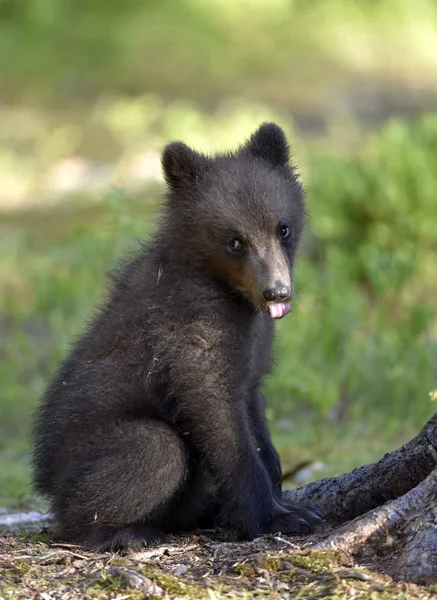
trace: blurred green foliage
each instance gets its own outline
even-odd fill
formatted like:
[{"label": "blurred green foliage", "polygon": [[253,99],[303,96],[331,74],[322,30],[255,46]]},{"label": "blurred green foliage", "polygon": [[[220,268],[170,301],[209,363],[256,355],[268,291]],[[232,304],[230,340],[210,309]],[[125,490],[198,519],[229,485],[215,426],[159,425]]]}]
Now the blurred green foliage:
[{"label": "blurred green foliage", "polygon": [[[358,152],[341,155],[315,151],[309,157],[308,180],[311,235],[307,242],[300,266],[303,295],[301,305],[302,315],[297,316],[291,332],[283,334],[283,352],[287,357],[287,367],[281,361],[279,371],[285,381],[287,372],[296,374],[288,377],[287,385],[293,382],[293,397],[298,397],[325,413],[336,406],[343,418],[356,416],[419,424],[434,410],[429,401],[429,392],[435,387],[437,376],[436,310],[437,284],[437,209],[435,192],[437,179],[433,166],[437,158],[437,117],[431,116],[410,124],[395,120],[389,122],[381,132],[372,136]],[[273,396],[277,392],[272,381]]]},{"label": "blurred green foliage", "polygon": [[265,385],[277,441],[287,462],[304,457],[325,460],[321,474],[334,474],[374,459],[414,434],[435,410],[428,393],[437,388],[437,205],[437,118],[435,113],[409,122],[394,118],[377,131],[375,124],[394,108],[406,113],[434,105],[437,61],[437,3],[433,0],[256,0],[124,0],[37,0],[0,0],[0,503],[29,503],[28,466],[30,416],[40,393],[98,301],[105,286],[105,272],[149,234],[161,191],[158,154],[165,143],[178,138],[204,151],[233,148],[263,120],[275,120],[287,130],[308,192],[309,224],[296,273],[298,292],[293,313],[277,325],[276,368]]},{"label": "blurred green foliage", "polygon": [[325,0],[210,0],[206,3],[199,0],[92,0],[0,0],[0,71],[2,79],[2,97],[11,100],[27,100],[68,104],[89,103],[90,98],[102,92],[121,89],[133,94],[154,91],[164,96],[191,99],[211,108],[224,95],[243,95],[247,99],[289,106],[291,101],[304,107],[324,102],[350,78],[359,79],[370,71],[395,83],[406,78],[433,80],[437,61],[437,7],[434,0]]}]

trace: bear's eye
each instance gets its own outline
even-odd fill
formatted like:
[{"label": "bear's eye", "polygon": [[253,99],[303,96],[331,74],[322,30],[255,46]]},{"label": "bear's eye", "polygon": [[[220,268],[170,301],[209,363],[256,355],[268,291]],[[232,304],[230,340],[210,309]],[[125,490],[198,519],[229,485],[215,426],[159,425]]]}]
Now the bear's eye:
[{"label": "bear's eye", "polygon": [[291,231],[289,226],[285,224],[280,224],[279,227],[279,234],[281,238],[281,239],[286,240],[290,237],[291,233]]},{"label": "bear's eye", "polygon": [[237,254],[242,252],[244,248],[243,242],[237,237],[233,237],[228,241],[227,246],[228,250],[232,253]]}]

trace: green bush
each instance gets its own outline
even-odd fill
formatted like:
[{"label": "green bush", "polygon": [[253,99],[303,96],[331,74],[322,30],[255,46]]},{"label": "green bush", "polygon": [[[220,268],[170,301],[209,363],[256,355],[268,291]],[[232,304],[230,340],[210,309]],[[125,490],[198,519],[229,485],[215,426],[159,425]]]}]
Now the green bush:
[{"label": "green bush", "polygon": [[393,120],[380,133],[374,136],[357,152],[343,155],[316,152],[310,156],[308,168],[308,195],[311,231],[298,272],[302,291],[298,313],[292,322],[283,324],[279,341],[280,377],[270,383],[270,391],[278,398],[286,393],[298,404],[303,401],[323,413],[335,407],[347,415],[366,415],[387,416],[400,421],[410,419],[419,424],[432,410],[428,394],[436,385],[437,346],[436,339],[437,253],[437,117],[433,115],[411,124]]}]

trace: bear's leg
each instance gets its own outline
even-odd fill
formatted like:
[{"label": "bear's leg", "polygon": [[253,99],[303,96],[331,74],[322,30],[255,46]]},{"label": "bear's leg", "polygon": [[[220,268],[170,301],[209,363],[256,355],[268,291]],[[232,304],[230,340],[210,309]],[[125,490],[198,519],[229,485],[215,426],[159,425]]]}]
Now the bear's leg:
[{"label": "bear's leg", "polygon": [[122,422],[109,429],[104,424],[95,431],[91,443],[76,442],[73,449],[69,448],[69,461],[59,485],[54,507],[58,518],[60,537],[76,541],[93,548],[114,550],[129,547],[138,547],[163,537],[162,532],[171,513],[171,505],[177,502],[178,496],[187,488],[189,480],[189,461],[185,444],[173,428],[162,422],[154,420],[133,420]]},{"label": "bear's leg", "polygon": [[253,433],[257,444],[257,448],[271,480],[273,490],[280,498],[282,491],[282,474],[279,456],[272,442],[265,413],[265,403],[262,394],[257,390],[253,390],[250,396],[250,401],[248,413]]},{"label": "bear's leg", "polygon": [[217,488],[212,477],[202,466],[196,458],[196,453],[192,451],[190,465],[190,475],[189,486],[186,486],[184,492],[178,496],[176,501],[169,512],[169,517],[164,526],[164,531],[178,532],[196,529],[211,529],[215,527],[217,517],[219,513],[219,504],[217,496]]},{"label": "bear's leg", "polygon": [[321,513],[317,507],[310,505],[299,505],[285,500],[282,496],[282,477],[280,459],[271,439],[265,414],[264,400],[260,392],[254,391],[251,397],[249,414],[253,433],[255,437],[259,452],[271,480],[274,493],[275,517],[269,525],[267,531],[274,533],[280,532],[285,533],[306,533],[323,520]]}]

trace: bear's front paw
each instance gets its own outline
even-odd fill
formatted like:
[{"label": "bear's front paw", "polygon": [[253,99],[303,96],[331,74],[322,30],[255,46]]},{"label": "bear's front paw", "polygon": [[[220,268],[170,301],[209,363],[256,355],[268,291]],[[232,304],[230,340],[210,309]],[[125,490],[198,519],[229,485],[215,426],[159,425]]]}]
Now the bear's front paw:
[{"label": "bear's front paw", "polygon": [[305,534],[311,533],[322,523],[323,519],[321,511],[317,507],[310,505],[304,505],[289,503],[283,505],[284,512],[273,518],[268,527],[268,533]]}]

